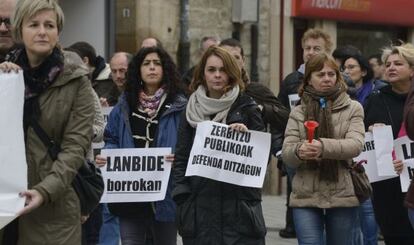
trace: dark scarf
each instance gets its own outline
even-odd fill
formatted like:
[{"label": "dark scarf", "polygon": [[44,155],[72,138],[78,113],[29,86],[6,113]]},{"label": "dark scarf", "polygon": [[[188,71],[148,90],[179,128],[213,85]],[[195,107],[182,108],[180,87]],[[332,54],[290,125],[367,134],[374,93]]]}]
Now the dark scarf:
[{"label": "dark scarf", "polygon": [[[334,129],[332,123],[332,109],[334,101],[342,94],[346,92],[345,86],[338,82],[331,90],[324,92],[316,91],[312,86],[308,85],[304,87],[304,92],[301,98],[301,103],[305,108],[305,120],[313,120],[318,122],[319,124],[315,131],[315,139],[322,138],[334,138]],[[308,161],[308,164],[319,169],[319,177],[324,180],[336,182],[338,181],[338,169],[339,161],[332,159],[323,159],[319,162],[315,161]]]},{"label": "dark scarf", "polygon": [[48,57],[37,67],[32,68],[29,63],[25,48],[17,49],[11,52],[6,59],[18,65],[22,68],[24,77],[25,87],[24,117],[23,119],[25,132],[26,132],[31,120],[37,120],[40,116],[40,106],[37,97],[45,91],[49,86],[53,84],[60,73],[63,69],[63,55],[59,48],[56,47]]}]

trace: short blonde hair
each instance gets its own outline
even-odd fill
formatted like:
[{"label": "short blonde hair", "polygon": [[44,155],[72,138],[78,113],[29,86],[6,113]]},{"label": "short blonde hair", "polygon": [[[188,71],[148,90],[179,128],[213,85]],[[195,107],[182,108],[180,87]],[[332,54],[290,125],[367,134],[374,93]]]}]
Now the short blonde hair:
[{"label": "short blonde hair", "polygon": [[61,33],[63,27],[64,21],[64,15],[62,10],[56,0],[18,0],[16,6],[12,15],[11,22],[13,27],[12,32],[13,37],[16,42],[21,43],[22,41],[22,26],[24,18],[31,18],[35,16],[39,12],[45,10],[53,10],[56,14],[58,33]]},{"label": "short blonde hair", "polygon": [[382,58],[383,63],[385,64],[390,55],[394,54],[398,54],[401,57],[406,60],[410,67],[414,67],[414,47],[412,44],[408,43],[402,43],[401,45],[397,46],[392,45],[383,49]]}]

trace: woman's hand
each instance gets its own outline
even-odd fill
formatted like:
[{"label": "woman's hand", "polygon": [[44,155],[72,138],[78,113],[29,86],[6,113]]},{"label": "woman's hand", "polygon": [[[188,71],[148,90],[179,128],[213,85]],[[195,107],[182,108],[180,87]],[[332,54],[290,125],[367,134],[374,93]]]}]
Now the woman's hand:
[{"label": "woman's hand", "polygon": [[169,154],[165,156],[165,161],[167,162],[171,162],[172,165],[170,166],[173,167],[175,166],[173,164],[175,159],[175,154]]},{"label": "woman's hand", "polygon": [[306,141],[298,148],[298,152],[297,153],[299,158],[303,160],[319,160],[321,155],[322,155],[322,144],[321,142],[317,140],[313,140],[310,144],[308,141]]},{"label": "woman's hand", "polygon": [[383,123],[374,123],[374,124],[369,126],[368,131],[372,133],[373,132],[373,128],[375,127],[378,127],[387,126]]},{"label": "woman's hand", "polygon": [[107,162],[107,161],[106,157],[101,156],[103,155],[98,154],[95,158],[95,162],[98,167],[100,168],[105,166]]},{"label": "woman's hand", "polygon": [[402,161],[403,160],[393,160],[393,164],[395,172],[399,175],[402,173],[404,166],[404,165]]},{"label": "woman's hand", "polygon": [[90,216],[88,215],[81,215],[81,224],[83,224],[87,221]]},{"label": "woman's hand", "polygon": [[104,107],[109,107],[109,104],[106,98],[102,97],[99,98],[101,106]]},{"label": "woman's hand", "polygon": [[16,73],[20,70],[21,70],[20,66],[17,65],[11,62],[4,62],[0,64],[0,71],[7,73],[11,72],[12,71],[16,72]]},{"label": "woman's hand", "polygon": [[232,123],[234,124],[230,124],[229,127],[233,130],[237,131],[244,132],[248,131],[248,129],[244,124],[240,123]]},{"label": "woman's hand", "polygon": [[25,203],[25,207],[20,211],[18,212],[18,216],[26,214],[31,212],[37,208],[42,205],[44,200],[43,197],[37,190],[32,189],[20,193],[21,198],[22,197],[26,197]]}]

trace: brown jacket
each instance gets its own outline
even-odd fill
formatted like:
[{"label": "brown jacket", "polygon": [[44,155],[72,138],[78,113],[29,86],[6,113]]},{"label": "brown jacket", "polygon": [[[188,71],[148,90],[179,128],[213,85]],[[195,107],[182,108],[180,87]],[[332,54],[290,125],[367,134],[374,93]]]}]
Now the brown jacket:
[{"label": "brown jacket", "polygon": [[[414,79],[412,82],[412,87],[411,91],[408,96],[407,99],[404,110],[404,122],[406,129],[408,137],[412,140],[414,140],[414,85],[413,87]],[[409,208],[414,209],[414,185],[412,181],[407,192],[405,199],[405,206]]]},{"label": "brown jacket", "polygon": [[44,204],[30,213],[19,217],[19,245],[81,245],[80,203],[71,183],[79,167],[83,164],[85,155],[91,144],[94,109],[91,84],[87,77],[87,70],[79,66],[83,62],[73,53],[65,52],[64,70],[50,87],[40,95],[39,100],[41,112],[39,123],[51,139],[61,145],[61,150],[56,161],[52,161],[45,146],[30,126],[27,132],[26,149],[26,154],[28,169],[28,188],[38,190],[44,198]]},{"label": "brown jacket", "polygon": [[[306,140],[306,131],[303,125],[304,121],[304,106],[298,105],[292,111],[287,125],[282,152],[283,160],[290,166],[296,168],[296,173],[292,182],[292,193],[290,197],[290,206],[295,207],[312,207],[323,208],[346,207],[358,206],[359,203],[354,193],[351,177],[346,166],[340,165],[338,176],[339,179],[337,183],[328,182],[319,179],[319,172],[309,168],[305,161],[298,158],[296,151],[302,142]],[[362,106],[356,101],[351,100],[347,94],[343,93],[334,101],[332,112],[332,125],[334,125],[334,138],[319,138],[323,145],[322,158],[329,159],[346,160],[350,165],[352,158],[359,155],[363,148],[365,131],[363,122],[364,116]]]}]

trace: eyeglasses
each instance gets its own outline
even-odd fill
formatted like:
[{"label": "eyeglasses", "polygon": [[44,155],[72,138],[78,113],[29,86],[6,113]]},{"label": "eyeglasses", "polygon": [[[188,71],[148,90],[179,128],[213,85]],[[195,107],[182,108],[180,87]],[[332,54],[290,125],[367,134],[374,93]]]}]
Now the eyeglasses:
[{"label": "eyeglasses", "polygon": [[5,17],[7,18],[0,17],[0,25],[4,23],[4,24],[7,28],[11,26],[10,18]]}]

